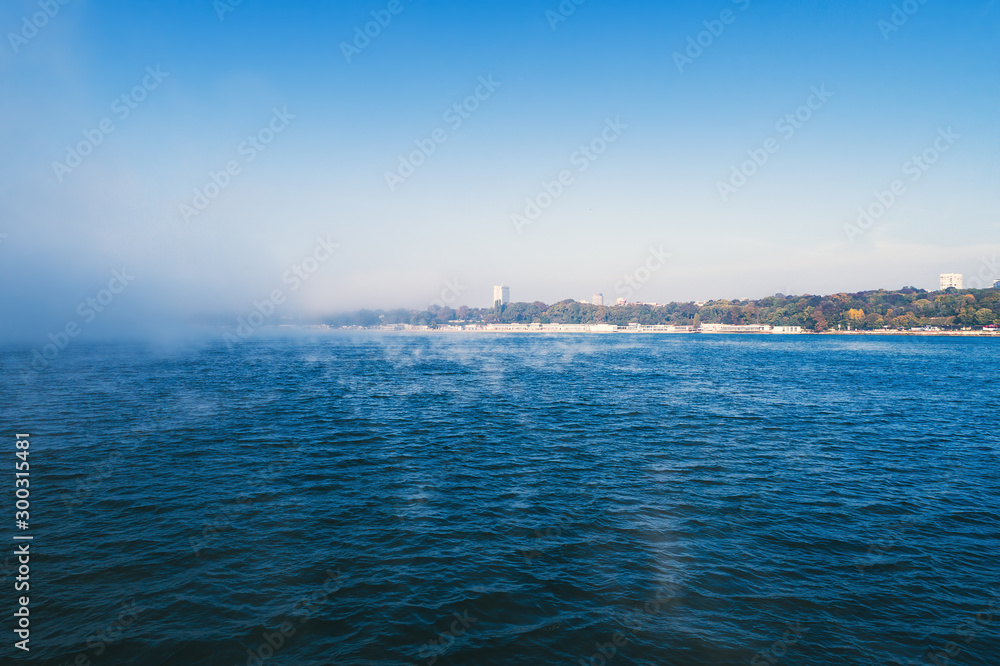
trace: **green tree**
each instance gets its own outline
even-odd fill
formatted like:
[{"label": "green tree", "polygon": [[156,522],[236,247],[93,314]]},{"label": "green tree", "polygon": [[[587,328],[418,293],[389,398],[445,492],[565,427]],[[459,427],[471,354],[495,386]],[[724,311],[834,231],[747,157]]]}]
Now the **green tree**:
[{"label": "green tree", "polygon": [[974,307],[966,303],[961,309],[957,319],[962,326],[970,326],[974,324],[976,319],[976,312]]},{"label": "green tree", "polygon": [[992,310],[985,308],[978,309],[975,314],[975,324],[982,326],[993,324],[995,320],[995,316]]}]

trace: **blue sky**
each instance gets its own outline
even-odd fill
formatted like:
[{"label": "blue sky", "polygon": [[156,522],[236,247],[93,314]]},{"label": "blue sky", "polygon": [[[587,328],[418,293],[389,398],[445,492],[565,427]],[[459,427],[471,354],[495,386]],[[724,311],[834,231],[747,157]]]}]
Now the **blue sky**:
[{"label": "blue sky", "polygon": [[[5,281],[3,333],[38,334],[62,325],[123,266],[137,276],[100,318],[105,327],[242,313],[277,288],[289,298],[282,312],[330,312],[364,307],[427,307],[450,284],[461,285],[454,304],[489,305],[494,283],[509,283],[515,301],[613,296],[655,248],[671,256],[631,297],[643,301],[695,300],[936,285],[938,272],[997,277],[1000,189],[996,184],[1000,107],[1000,10],[990,2],[639,2],[560,2],[556,1],[448,2],[200,2],[14,1],[0,9],[1,45],[0,273]],[[294,290],[284,275],[313,252],[320,236],[340,247]],[[231,161],[239,170],[197,216],[183,214],[196,198]],[[435,149],[391,190],[385,176],[418,149],[418,141]],[[900,193],[868,227],[849,229],[896,181]],[[88,136],[101,140],[71,171],[52,166]],[[346,58],[343,50],[374,17],[392,19]],[[580,148],[600,139],[609,121],[621,129],[595,158],[581,158]],[[247,137],[266,133],[277,109],[284,125],[261,150],[248,150]],[[936,160],[914,178],[904,165],[926,151]],[[519,228],[528,200],[548,204],[537,218]],[[125,118],[119,97],[149,83]],[[753,174],[724,195],[719,188],[741,167]],[[544,187],[568,171],[570,182],[549,202]],[[792,135],[776,123],[798,111],[803,118]],[[477,94],[459,125],[450,109]],[[35,32],[24,24],[49,7]],[[764,164],[743,164],[764,152]],[[114,131],[96,133],[107,118]]]}]

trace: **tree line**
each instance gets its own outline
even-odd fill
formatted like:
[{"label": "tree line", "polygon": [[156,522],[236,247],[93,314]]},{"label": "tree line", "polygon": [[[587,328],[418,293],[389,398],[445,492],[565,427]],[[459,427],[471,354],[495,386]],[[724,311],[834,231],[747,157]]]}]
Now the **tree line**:
[{"label": "tree line", "polygon": [[704,303],[672,303],[656,306],[636,304],[600,306],[568,300],[549,305],[538,301],[531,303],[511,303],[501,308],[444,307],[432,304],[427,310],[364,310],[332,316],[321,322],[336,327],[373,327],[396,324],[439,326],[467,324],[515,323],[613,324],[623,326],[633,323],[644,325],[765,324],[776,326],[797,326],[819,332],[838,329],[847,330],[906,329],[931,326],[946,329],[1000,325],[1000,289],[954,289],[932,292],[910,286],[895,291],[879,290],[821,296],[778,294],[757,300],[717,300]]}]

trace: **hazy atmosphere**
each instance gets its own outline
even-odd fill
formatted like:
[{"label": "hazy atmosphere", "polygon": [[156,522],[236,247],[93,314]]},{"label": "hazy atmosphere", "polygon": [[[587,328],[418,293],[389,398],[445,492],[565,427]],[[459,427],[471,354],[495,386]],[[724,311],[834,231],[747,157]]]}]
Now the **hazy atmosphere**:
[{"label": "hazy atmosphere", "polygon": [[[90,332],[154,329],[240,314],[278,288],[287,299],[282,314],[322,314],[366,307],[425,307],[457,284],[456,305],[490,306],[493,284],[508,283],[514,301],[582,299],[600,291],[613,298],[617,283],[657,251],[670,257],[634,297],[657,302],[936,286],[939,273],[955,271],[984,282],[998,275],[997,171],[1000,10],[991,2],[865,2],[573,2],[569,1],[282,3],[231,0],[164,2],[15,1],[0,8],[6,43],[0,51],[0,143],[0,256],[2,335],[36,338],[73,320],[94,321]],[[109,285],[120,292],[92,319],[77,308]]]},{"label": "hazy atmosphere", "polygon": [[468,666],[1000,665],[1000,453],[996,434],[1000,400],[1000,4],[995,0],[502,0],[3,0],[0,12],[0,414],[3,624],[0,663],[39,666]]}]

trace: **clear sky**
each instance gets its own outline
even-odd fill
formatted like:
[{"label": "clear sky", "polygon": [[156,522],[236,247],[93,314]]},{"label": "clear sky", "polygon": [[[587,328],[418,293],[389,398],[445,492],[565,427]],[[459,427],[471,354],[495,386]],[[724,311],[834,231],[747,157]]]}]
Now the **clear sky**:
[{"label": "clear sky", "polygon": [[[210,314],[236,316],[280,289],[285,313],[341,311],[363,307],[425,307],[434,300],[487,307],[495,282],[509,284],[514,301],[619,296],[624,275],[641,276],[633,301],[698,300],[936,285],[941,271],[1000,278],[1000,185],[1000,9],[993,1],[811,1],[719,0],[698,2],[513,0],[474,2],[411,0],[364,2],[9,0],[0,8],[0,219],[1,333],[37,336],[82,318],[77,306],[111,285],[117,292],[96,318],[104,326],[181,321]],[[671,255],[657,270],[645,272],[652,250]],[[859,207],[873,215],[859,226]]]}]

